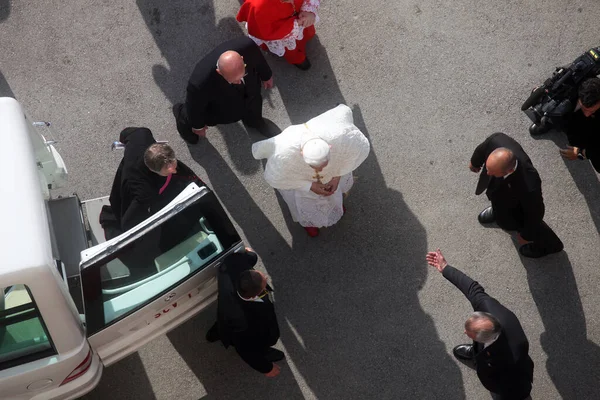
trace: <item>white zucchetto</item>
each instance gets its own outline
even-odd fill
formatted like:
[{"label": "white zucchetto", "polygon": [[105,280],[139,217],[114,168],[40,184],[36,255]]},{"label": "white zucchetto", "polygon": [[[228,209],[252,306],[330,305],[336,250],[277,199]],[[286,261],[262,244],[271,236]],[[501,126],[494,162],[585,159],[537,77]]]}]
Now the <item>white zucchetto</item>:
[{"label": "white zucchetto", "polygon": [[330,153],[330,146],[325,140],[318,138],[312,138],[305,142],[302,148],[302,153],[304,161],[311,167],[319,167],[323,165],[329,161]]}]

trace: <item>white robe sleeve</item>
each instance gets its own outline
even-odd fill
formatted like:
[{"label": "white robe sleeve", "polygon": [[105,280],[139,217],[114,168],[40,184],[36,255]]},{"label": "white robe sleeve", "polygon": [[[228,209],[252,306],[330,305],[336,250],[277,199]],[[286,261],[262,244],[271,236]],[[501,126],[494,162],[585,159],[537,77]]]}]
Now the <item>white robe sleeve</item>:
[{"label": "white robe sleeve", "polygon": [[306,124],[310,132],[316,135],[327,142],[331,145],[331,158],[328,166],[329,172],[335,176],[342,176],[353,171],[361,165],[367,157],[370,151],[370,144],[368,140],[360,130],[354,125],[352,111],[348,106],[341,104],[334,108],[310,120]]},{"label": "white robe sleeve", "polygon": [[294,190],[309,191],[312,184],[312,179],[313,171],[304,161],[301,155],[301,139],[303,130],[301,125],[293,125],[284,130],[282,133],[272,138],[252,144],[252,154],[255,159],[267,158],[264,174],[265,179],[272,187],[282,190]]},{"label": "white robe sleeve", "polygon": [[331,154],[329,164],[323,171],[328,177],[343,176],[355,170],[368,156],[370,149],[370,145],[367,139],[353,123],[352,112],[348,106],[341,105],[312,119],[305,124],[290,126],[277,136],[253,144],[252,151],[254,158],[258,159],[267,158],[264,174],[265,179],[272,187],[282,190],[296,190],[308,192],[314,180],[314,170],[304,162],[301,152],[302,141],[309,137],[319,137],[331,144]]}]

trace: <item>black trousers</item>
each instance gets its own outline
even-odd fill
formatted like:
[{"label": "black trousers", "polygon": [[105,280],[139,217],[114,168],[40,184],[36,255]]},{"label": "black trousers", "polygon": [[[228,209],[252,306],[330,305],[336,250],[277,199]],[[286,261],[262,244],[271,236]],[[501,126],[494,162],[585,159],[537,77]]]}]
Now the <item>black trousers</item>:
[{"label": "black trousers", "polygon": [[[492,207],[494,211],[496,222],[500,228],[510,231],[514,230],[519,232],[523,230],[525,222],[525,216],[521,207],[512,209],[501,206],[492,202]],[[542,220],[538,226],[533,229],[532,237],[525,238],[532,241],[534,246],[543,251],[553,252],[562,250],[564,246],[562,242],[551,228]]]}]

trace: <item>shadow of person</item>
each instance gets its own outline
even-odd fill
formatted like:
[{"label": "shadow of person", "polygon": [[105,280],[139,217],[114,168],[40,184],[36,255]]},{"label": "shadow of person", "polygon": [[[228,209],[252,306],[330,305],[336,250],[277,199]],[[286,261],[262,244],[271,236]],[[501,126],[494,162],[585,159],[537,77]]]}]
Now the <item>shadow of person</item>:
[{"label": "shadow of person", "polygon": [[0,70],[0,97],[10,97],[15,98],[15,96],[3,73]]},{"label": "shadow of person", "polygon": [[307,56],[311,60],[312,68],[307,71],[302,71],[287,63],[283,58],[271,56],[267,57],[273,71],[277,87],[292,124],[303,123],[341,103],[346,103],[340,89],[328,57],[326,48],[322,45],[317,34],[307,45]]},{"label": "shadow of person", "polygon": [[[216,308],[213,304],[212,309],[208,310],[180,327],[167,334],[172,344],[203,384],[207,393],[207,399],[268,398],[304,399],[294,376],[289,368],[283,367],[280,375],[274,379],[267,379],[246,365],[232,348],[226,349],[219,343],[209,343],[205,341],[204,336],[216,318]],[[263,264],[270,273],[275,284],[276,308],[280,320],[287,311],[287,307],[280,303],[279,274],[275,273],[280,268],[289,265],[297,266],[298,262],[289,245],[261,210],[226,162],[208,140],[189,148],[194,160],[204,167],[211,182],[212,188],[232,218],[240,227],[248,239],[248,243],[259,255]],[[225,136],[237,137],[242,127],[237,124],[219,126]],[[249,153],[249,145],[230,148],[236,157],[244,157],[244,153]],[[235,380],[235,384],[227,383],[230,378]],[[252,160],[253,164],[261,165],[258,161]],[[287,341],[282,337],[285,346]],[[295,354],[290,357],[295,360]]]},{"label": "shadow of person", "polygon": [[[571,160],[567,160],[563,158],[563,160],[577,188],[583,196],[589,208],[590,214],[598,232],[600,232],[600,183],[599,176],[589,161]],[[563,149],[567,147],[568,143],[566,135],[560,131],[554,130],[536,139],[541,140],[545,139],[554,142],[558,149]],[[561,157],[557,152],[557,157]]]},{"label": "shadow of person", "polygon": [[[207,312],[168,334],[170,341],[205,387],[209,398],[300,398],[302,394],[319,398],[373,398],[464,399],[460,370],[437,335],[432,319],[421,308],[417,295],[427,276],[427,269],[422,260],[427,248],[425,230],[404,202],[400,193],[387,188],[381,169],[373,152],[358,172],[359,179],[349,201],[349,215],[315,240],[301,234],[303,230],[293,229],[292,246],[264,213],[225,160],[212,145],[210,139],[190,148],[190,155],[206,170],[211,186],[232,218],[243,232],[250,246],[259,254],[275,288],[276,307],[281,329],[281,343],[286,349],[288,366],[276,380],[265,379],[243,363],[231,348],[227,351],[217,344],[206,344],[203,336],[214,320],[215,313]],[[195,5],[189,1],[178,1],[164,5],[156,0],[138,0],[138,5],[167,61],[168,68],[153,68],[155,80],[172,103],[182,101],[188,76],[199,58],[218,43],[241,31],[232,18],[221,22],[214,33],[204,32],[207,26],[214,27],[214,11],[209,2],[203,2],[205,24],[200,24],[182,8],[193,15]],[[308,46],[308,53],[314,67],[307,73],[269,55],[268,61],[274,71],[276,83],[291,121],[295,123],[304,122],[344,101],[324,47],[316,37]],[[241,124],[230,124],[217,128],[222,132],[233,164],[243,175],[260,167],[260,162],[250,159],[250,138],[241,135]],[[205,35],[206,39],[200,44],[193,41]],[[225,25],[230,28],[225,33],[218,31]],[[357,120],[363,120],[359,109]]]},{"label": "shadow of person", "polygon": [[526,270],[530,291],[540,314],[545,330],[540,337],[541,345],[547,356],[546,367],[549,376],[563,399],[590,399],[598,397],[598,382],[600,382],[600,347],[587,338],[586,320],[571,263],[566,251],[544,258],[543,262],[522,258],[522,262]]},{"label": "shadow of person", "polygon": [[[104,369],[100,383],[93,391],[80,398],[82,400],[106,400],[106,393],[111,393],[111,400],[126,400],[133,399],[156,400],[151,384],[145,371],[145,368],[138,353],[134,353],[114,365]],[[120,390],[114,390],[118,388],[127,388]],[[127,370],[127,374],[122,372]]]},{"label": "shadow of person", "polygon": [[[351,217],[343,220],[316,239],[309,239],[298,225],[293,230],[293,250],[261,210],[214,147],[208,142],[203,147],[189,146],[192,157],[205,168],[214,189],[221,201],[247,237],[250,245],[259,255],[274,284],[282,341],[294,370],[293,377],[304,390],[319,398],[376,398],[464,399],[460,371],[437,336],[433,322],[420,307],[417,295],[427,276],[427,268],[419,267],[426,245],[424,229],[406,206],[398,192],[386,188],[375,155],[370,156],[358,173],[360,187],[350,196]],[[220,376],[214,376],[214,368],[234,371],[250,381],[245,393],[247,397],[265,390],[272,390],[251,374],[257,375],[238,360],[234,352],[227,356],[210,352],[210,358],[219,357],[219,366],[200,362],[195,354],[207,354],[206,343],[191,343],[185,336],[193,335],[198,342],[198,332],[204,334],[213,321],[203,317],[194,319],[194,329],[182,327],[168,334],[170,340],[201,379],[210,394],[218,393],[221,398],[235,398],[236,389],[224,390]],[[287,398],[294,398],[297,388],[284,384]],[[285,368],[284,380],[291,379],[290,368]],[[357,121],[362,121],[360,110],[356,109]],[[281,392],[273,392],[273,397],[281,396]]]},{"label": "shadow of person", "polygon": [[[187,82],[193,70],[200,59],[220,43],[244,35],[237,21],[232,17],[222,18],[217,25],[213,2],[209,0],[196,1],[188,0],[178,0],[167,2],[156,0],[137,0],[137,4],[149,30],[152,34],[156,43],[165,59],[166,65],[156,63],[152,68],[152,75],[157,85],[172,105],[185,100]],[[240,136],[224,135],[224,139],[228,149],[237,146],[248,143],[248,135],[242,129],[223,128],[220,132],[233,132]],[[258,169],[250,167],[257,165],[247,161],[251,155],[249,149],[242,157],[233,159],[237,171],[244,175],[254,174]],[[210,131],[214,132],[218,129],[210,127]]]},{"label": "shadow of person", "polygon": [[0,23],[4,21],[9,17],[11,10],[11,0],[0,0]]},{"label": "shadow of person", "polygon": [[173,104],[183,101],[185,97],[185,91],[188,79],[198,61],[206,54],[220,43],[244,35],[234,18],[225,18],[217,24],[212,0],[174,0],[166,2],[159,0],[137,0],[136,3],[145,22],[165,60],[166,64],[155,64],[152,68],[152,74],[157,85],[169,100]]},{"label": "shadow of person", "polygon": [[[304,353],[295,363],[317,398],[370,398],[461,399],[465,397],[460,369],[451,358],[437,335],[433,322],[420,306],[417,294],[427,278],[427,266],[421,261],[427,249],[425,230],[403,200],[401,193],[387,187],[374,150],[356,173],[355,185],[346,201],[347,213],[335,226],[323,230],[317,239],[309,238],[299,224],[292,222],[286,203],[278,199],[293,239],[293,252],[303,257],[297,268],[287,263],[284,276],[268,267],[269,274],[277,280],[278,287],[289,303],[285,316],[287,328],[281,335],[300,338],[285,345],[294,356]],[[313,66],[308,72],[298,70],[281,59],[271,63],[278,89],[292,125],[303,123],[345,101],[325,48],[317,36],[307,45],[307,54]],[[355,124],[369,137],[361,109],[354,106]]]},{"label": "shadow of person", "polygon": [[[355,185],[345,202],[347,213],[335,226],[323,230],[317,239],[310,239],[296,223],[292,222],[286,206],[282,204],[289,228],[294,234],[293,252],[304,255],[297,279],[288,278],[278,286],[284,286],[286,295],[293,296],[299,308],[314,311],[288,314],[289,323],[303,339],[304,347],[312,349],[305,360],[296,364],[315,394],[327,398],[375,398],[461,399],[465,397],[459,368],[449,355],[437,334],[432,319],[422,310],[417,294],[424,285],[428,272],[422,260],[427,248],[425,229],[403,200],[401,193],[387,187],[376,155],[373,151],[355,173]],[[355,125],[369,138],[360,107],[353,106]],[[294,283],[309,277],[311,281],[308,292]],[[313,313],[319,309],[318,317]]]}]

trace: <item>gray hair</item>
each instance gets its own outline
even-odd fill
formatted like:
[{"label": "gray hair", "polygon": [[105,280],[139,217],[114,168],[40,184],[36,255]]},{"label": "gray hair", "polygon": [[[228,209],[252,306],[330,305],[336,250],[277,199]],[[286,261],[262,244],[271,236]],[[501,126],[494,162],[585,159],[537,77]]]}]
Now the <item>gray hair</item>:
[{"label": "gray hair", "polygon": [[[465,330],[476,333],[476,341],[482,343],[486,343],[496,339],[501,331],[501,324],[492,314],[477,311],[472,313],[465,323]],[[492,325],[491,329],[482,327],[480,323],[488,320]]]},{"label": "gray hair", "polygon": [[163,167],[176,161],[177,161],[175,154],[172,148],[168,145],[164,143],[155,143],[148,147],[144,154],[144,163],[152,172],[159,173]]}]

